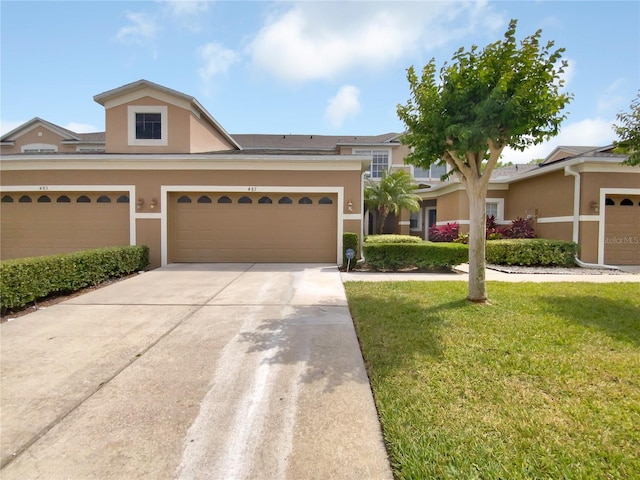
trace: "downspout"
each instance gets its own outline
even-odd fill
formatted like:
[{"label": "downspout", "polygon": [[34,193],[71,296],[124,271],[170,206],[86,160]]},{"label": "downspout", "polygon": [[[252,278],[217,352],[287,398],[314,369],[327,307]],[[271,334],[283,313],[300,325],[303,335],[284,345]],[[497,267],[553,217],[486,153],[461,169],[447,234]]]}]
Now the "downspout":
[{"label": "downspout", "polygon": [[360,207],[361,211],[361,228],[359,241],[360,259],[364,262],[364,252],[363,248],[364,238],[365,210],[364,197],[364,191],[365,175],[367,174],[367,170],[361,173],[361,203]]},{"label": "downspout", "polygon": [[[579,173],[573,170],[571,165],[569,165],[564,168],[565,175],[570,175],[574,177],[574,189],[573,224],[573,232],[572,237],[574,242],[579,244],[579,233],[580,201],[581,181],[581,177]],[[583,263],[576,254],[575,258],[576,264],[583,268],[594,268],[613,269],[618,270],[617,267],[604,264]]]},{"label": "downspout", "polygon": [[580,200],[581,178],[579,173],[573,170],[570,165],[565,167],[564,171],[565,175],[569,175],[574,176],[574,193],[573,197],[574,201],[573,210],[573,224],[572,239],[574,243],[579,243],[579,218]]}]

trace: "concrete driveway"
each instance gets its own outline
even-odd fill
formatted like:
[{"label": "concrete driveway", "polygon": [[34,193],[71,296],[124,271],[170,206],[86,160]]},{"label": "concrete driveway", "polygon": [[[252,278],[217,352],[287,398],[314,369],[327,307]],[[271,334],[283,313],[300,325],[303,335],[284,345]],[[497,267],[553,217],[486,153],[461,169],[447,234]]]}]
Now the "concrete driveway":
[{"label": "concrete driveway", "polygon": [[1,325],[2,343],[1,450],[3,479],[132,479],[136,478],[233,479],[392,479],[370,389],[338,270],[334,265],[214,264],[210,265],[174,265],[148,272]]}]

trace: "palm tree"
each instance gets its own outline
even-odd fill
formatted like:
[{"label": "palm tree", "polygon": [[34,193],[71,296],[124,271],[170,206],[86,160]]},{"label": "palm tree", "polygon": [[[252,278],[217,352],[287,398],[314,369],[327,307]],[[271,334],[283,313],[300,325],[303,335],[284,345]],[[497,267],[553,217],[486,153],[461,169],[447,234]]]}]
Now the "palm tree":
[{"label": "palm tree", "polygon": [[369,180],[365,186],[364,191],[364,201],[367,208],[371,211],[377,211],[378,219],[377,225],[379,234],[383,233],[384,224],[389,214],[392,213],[397,216],[402,208],[414,212],[420,210],[420,197],[413,192],[418,188],[411,175],[404,171],[400,170],[392,173],[383,172],[382,176],[380,180]]}]

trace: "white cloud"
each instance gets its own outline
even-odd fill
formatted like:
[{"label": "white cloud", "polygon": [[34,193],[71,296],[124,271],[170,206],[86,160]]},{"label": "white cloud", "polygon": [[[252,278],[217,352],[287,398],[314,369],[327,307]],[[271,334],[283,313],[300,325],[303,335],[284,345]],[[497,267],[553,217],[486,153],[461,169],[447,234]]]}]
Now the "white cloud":
[{"label": "white cloud", "polygon": [[182,27],[186,28],[194,32],[199,32],[202,28],[202,14],[208,10],[211,2],[207,0],[163,0],[165,14]]},{"label": "white cloud", "polygon": [[216,76],[227,72],[231,65],[238,60],[238,54],[232,50],[228,49],[217,43],[213,42],[202,46],[197,50],[197,54],[202,64],[198,71],[200,77],[208,88],[212,80]]},{"label": "white cloud", "polygon": [[71,122],[63,127],[67,129],[77,133],[91,133],[100,131],[98,128],[90,124],[79,123],[75,122]]},{"label": "white cloud", "polygon": [[606,120],[599,118],[589,118],[573,123],[565,124],[558,135],[549,141],[533,146],[522,152],[506,148],[505,149],[502,156],[502,161],[506,162],[521,163],[528,163],[530,160],[544,158],[552,152],[555,147],[562,146],[604,146],[608,145],[616,138],[612,128],[613,120]]},{"label": "white cloud", "polygon": [[337,128],[341,127],[347,118],[357,116],[360,112],[359,91],[356,87],[349,85],[345,85],[340,88],[336,95],[329,100],[329,104],[325,112],[325,117],[332,126]]},{"label": "white cloud", "polygon": [[626,82],[624,78],[618,78],[605,89],[598,98],[597,105],[598,112],[602,113],[606,113],[612,110],[617,112],[625,106],[626,99],[623,95],[619,93],[624,86]]},{"label": "white cloud", "polygon": [[121,28],[116,35],[116,39],[125,43],[145,44],[151,40],[156,36],[160,29],[154,17],[142,12],[127,12],[126,17],[131,23],[131,25]]},{"label": "white cloud", "polygon": [[299,2],[280,4],[246,49],[255,66],[287,81],[304,81],[320,79],[334,79],[340,74],[350,69],[361,68],[371,69],[382,68],[417,51],[427,51],[479,30],[490,33],[495,29],[504,26],[504,19],[493,12],[487,2],[452,3],[448,2]]},{"label": "white cloud", "polygon": [[27,121],[14,121],[0,120],[0,135],[3,135],[11,131],[25,123]]}]

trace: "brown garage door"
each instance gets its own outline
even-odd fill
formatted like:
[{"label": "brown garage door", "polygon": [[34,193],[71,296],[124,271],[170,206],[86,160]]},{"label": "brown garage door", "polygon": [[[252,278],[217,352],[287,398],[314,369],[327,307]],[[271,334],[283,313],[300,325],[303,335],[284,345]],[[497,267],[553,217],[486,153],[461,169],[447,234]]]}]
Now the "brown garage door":
[{"label": "brown garage door", "polygon": [[169,262],[335,262],[337,249],[337,203],[335,195],[279,193],[250,194],[224,193],[178,193],[169,195]]},{"label": "brown garage door", "polygon": [[47,255],[103,247],[129,244],[129,200],[127,193],[65,192],[20,192],[20,193],[2,193],[0,206],[1,220],[1,259]]},{"label": "brown garage door", "polygon": [[605,209],[605,231],[604,254],[605,263],[612,265],[640,265],[640,196],[632,195],[607,196]]}]

